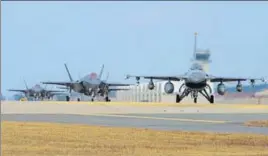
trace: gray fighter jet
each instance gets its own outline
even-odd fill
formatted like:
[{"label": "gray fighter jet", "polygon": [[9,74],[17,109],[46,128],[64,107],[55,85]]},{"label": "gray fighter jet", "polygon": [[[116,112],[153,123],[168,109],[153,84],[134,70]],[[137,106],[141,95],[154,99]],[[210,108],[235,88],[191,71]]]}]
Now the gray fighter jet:
[{"label": "gray fighter jet", "polygon": [[[217,90],[218,94],[223,95],[224,95],[226,91],[225,86],[222,82],[232,82],[237,81],[238,83],[236,87],[237,92],[242,92],[242,86],[241,81],[244,81],[249,80],[254,87],[255,80],[259,80],[264,81],[264,79],[262,78],[250,78],[232,77],[228,77],[214,76],[209,74],[205,72],[202,66],[198,63],[193,63],[189,71],[182,75],[164,76],[156,76],[150,75],[146,76],[134,75],[128,75],[127,74],[126,79],[133,77],[135,77],[137,81],[138,85],[141,77],[145,79],[150,79],[148,86],[148,87],[151,91],[155,86],[153,82],[153,79],[160,80],[164,80],[169,81],[165,84],[164,89],[166,93],[170,94],[174,92],[174,84],[170,81],[184,81],[184,83],[180,86],[179,91],[180,92],[176,94],[176,102],[179,103],[182,99],[190,94],[194,100],[194,103],[197,103],[198,94],[200,93],[202,95],[211,103],[214,103],[214,97],[212,92],[212,88],[208,85],[208,82],[218,82]],[[196,35],[198,34],[195,34],[195,43],[196,41]],[[195,48],[196,50],[196,45]]]},{"label": "gray fighter jet", "polygon": [[38,99],[41,100],[46,99],[44,98],[50,99],[55,95],[57,95],[62,93],[65,91],[55,90],[47,90],[45,86],[45,88],[42,87],[38,84],[34,85],[32,88],[28,88],[27,84],[24,80],[24,82],[26,89],[10,89],[7,91],[12,91],[24,93],[26,98],[32,97],[33,98],[36,100]]},{"label": "gray fighter jet", "polygon": [[[108,92],[113,91],[122,90],[126,90],[128,89],[112,88],[109,87],[125,86],[130,86],[131,84],[110,83],[108,81],[107,83],[108,75],[106,79],[107,80],[101,80],[102,75],[104,67],[104,65],[103,64],[100,72],[98,76],[95,72],[94,72],[81,78],[80,80],[74,81],[72,77],[66,64],[64,64],[70,80],[69,82],[40,82],[44,84],[49,84],[60,85],[64,86],[68,88],[70,93],[71,93],[72,90],[79,93],[89,96],[91,96],[91,101],[94,101],[94,98],[99,95],[100,96],[104,97],[105,101],[110,101],[109,97],[108,96]],[[68,101],[70,100],[70,96],[66,96],[66,101]],[[80,101],[79,97],[77,100]]]}]

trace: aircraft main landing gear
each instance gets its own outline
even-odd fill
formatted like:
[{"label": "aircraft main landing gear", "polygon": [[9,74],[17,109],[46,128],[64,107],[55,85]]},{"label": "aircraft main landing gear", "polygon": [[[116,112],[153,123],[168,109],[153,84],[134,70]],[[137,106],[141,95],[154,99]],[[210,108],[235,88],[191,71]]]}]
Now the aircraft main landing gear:
[{"label": "aircraft main landing gear", "polygon": [[176,94],[176,103],[178,103],[182,100],[181,99],[179,94]]},{"label": "aircraft main landing gear", "polygon": [[202,91],[199,92],[212,104],[213,102],[214,104],[214,95],[210,95],[209,97],[209,95],[205,89]]},{"label": "aircraft main landing gear", "polygon": [[[180,103],[184,97],[189,96],[187,95],[191,94],[191,96],[194,100],[194,103],[197,103],[198,93],[201,93],[212,105],[214,102],[214,95],[212,95],[212,90],[210,86],[208,85],[206,85],[208,86],[202,90],[193,90],[188,88],[184,88],[184,91],[183,88],[184,85],[182,85],[179,90],[179,94],[176,95],[176,103]],[[206,89],[207,88],[209,89],[209,94]]]},{"label": "aircraft main landing gear", "polygon": [[185,88],[180,96],[180,94],[176,94],[176,103],[180,103],[183,98],[189,95],[190,91],[186,89]]},{"label": "aircraft main landing gear", "polygon": [[105,98],[106,103],[107,102],[110,102],[111,101],[107,95]]},{"label": "aircraft main landing gear", "polygon": [[70,101],[70,97],[68,96],[66,96],[66,101]]},{"label": "aircraft main landing gear", "polygon": [[210,97],[210,103],[214,103],[214,96],[212,94]]}]

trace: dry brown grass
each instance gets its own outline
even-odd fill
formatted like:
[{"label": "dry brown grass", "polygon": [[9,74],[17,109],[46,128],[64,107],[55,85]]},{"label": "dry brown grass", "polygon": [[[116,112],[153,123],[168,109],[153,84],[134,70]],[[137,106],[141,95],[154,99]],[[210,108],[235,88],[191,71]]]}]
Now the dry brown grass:
[{"label": "dry brown grass", "polygon": [[183,132],[159,131],[154,130],[130,128],[118,128],[95,126],[77,125],[42,123],[5,122],[2,122],[2,156],[38,156],[42,155],[51,156],[57,155],[64,156],[66,155],[71,156],[177,156],[181,155],[204,156],[220,156],[235,155],[239,156],[252,155],[259,155],[268,156],[268,136],[260,135],[232,134],[215,134],[211,133]]},{"label": "dry brown grass", "polygon": [[245,122],[246,127],[247,126],[260,127],[268,127],[268,120],[259,120],[255,121],[251,121]]}]

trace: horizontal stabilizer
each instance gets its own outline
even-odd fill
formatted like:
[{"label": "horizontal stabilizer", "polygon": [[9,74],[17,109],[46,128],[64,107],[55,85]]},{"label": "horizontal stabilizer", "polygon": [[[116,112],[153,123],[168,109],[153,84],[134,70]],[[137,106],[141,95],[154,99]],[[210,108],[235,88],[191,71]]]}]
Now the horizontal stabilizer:
[{"label": "horizontal stabilizer", "polygon": [[25,93],[27,90],[14,89],[9,89],[8,91],[23,92]]}]

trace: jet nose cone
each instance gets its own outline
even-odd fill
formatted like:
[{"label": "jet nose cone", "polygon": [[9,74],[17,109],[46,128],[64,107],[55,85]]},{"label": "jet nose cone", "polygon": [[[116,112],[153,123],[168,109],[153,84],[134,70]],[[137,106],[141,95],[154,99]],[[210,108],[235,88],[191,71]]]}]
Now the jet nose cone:
[{"label": "jet nose cone", "polygon": [[206,79],[205,74],[197,72],[198,73],[192,73],[190,76],[190,81],[196,83],[198,83],[204,81]]},{"label": "jet nose cone", "polygon": [[200,79],[198,77],[192,76],[190,80],[193,82],[198,82]]}]

